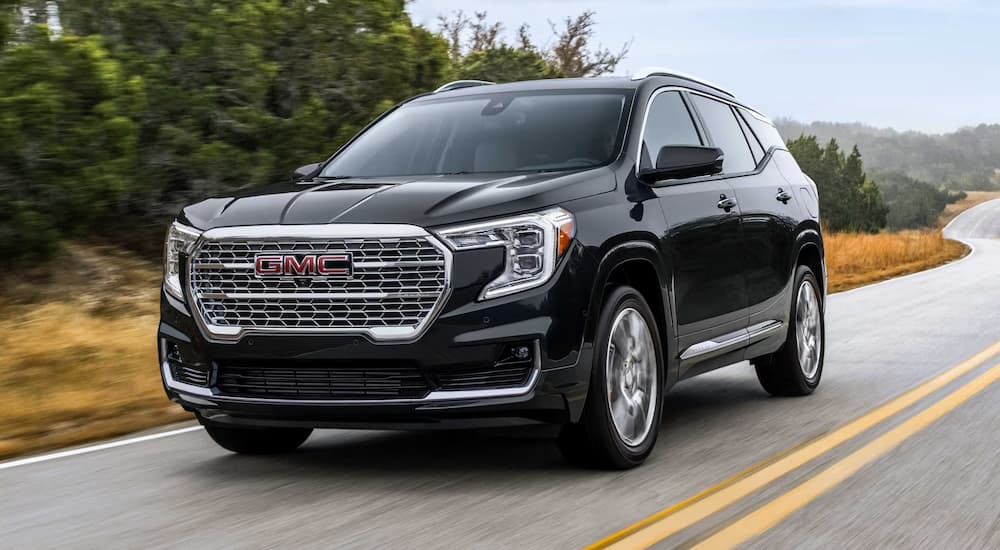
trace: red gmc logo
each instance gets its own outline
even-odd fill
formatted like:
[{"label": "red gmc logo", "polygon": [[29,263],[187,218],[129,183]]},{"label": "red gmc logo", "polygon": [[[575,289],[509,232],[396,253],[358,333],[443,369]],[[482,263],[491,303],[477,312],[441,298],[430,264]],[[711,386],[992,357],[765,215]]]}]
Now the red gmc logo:
[{"label": "red gmc logo", "polygon": [[301,276],[308,277],[350,277],[352,273],[352,260],[350,254],[341,253],[335,254],[265,255],[256,255],[254,264],[255,274],[259,277]]}]

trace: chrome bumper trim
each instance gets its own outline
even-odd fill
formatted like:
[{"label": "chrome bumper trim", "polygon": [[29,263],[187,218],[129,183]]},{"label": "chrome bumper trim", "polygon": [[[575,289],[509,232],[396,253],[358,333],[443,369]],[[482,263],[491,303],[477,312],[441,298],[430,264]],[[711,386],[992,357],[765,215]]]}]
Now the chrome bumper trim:
[{"label": "chrome bumper trim", "polygon": [[527,395],[534,390],[540,377],[541,369],[540,347],[539,342],[534,341],[535,359],[531,374],[524,385],[512,388],[449,391],[445,390],[432,391],[422,398],[416,399],[377,399],[355,400],[295,400],[234,397],[215,394],[210,388],[195,386],[174,380],[170,371],[169,364],[165,360],[161,362],[161,370],[164,381],[168,388],[182,393],[210,399],[209,404],[230,402],[235,403],[256,404],[303,405],[355,405],[416,404],[440,402],[515,397]]}]

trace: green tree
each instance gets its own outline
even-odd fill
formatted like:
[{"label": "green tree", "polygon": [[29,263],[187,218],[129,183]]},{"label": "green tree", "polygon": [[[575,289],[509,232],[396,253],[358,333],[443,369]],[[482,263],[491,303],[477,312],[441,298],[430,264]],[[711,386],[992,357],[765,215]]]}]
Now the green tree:
[{"label": "green tree", "polygon": [[149,219],[151,225],[158,225],[184,204],[208,195],[226,196],[245,186],[285,180],[296,166],[323,159],[374,117],[401,99],[432,89],[445,79],[449,64],[446,42],[435,34],[411,23],[403,0],[191,0],[75,0],[60,8],[66,31],[82,35],[102,34],[114,57],[147,85],[149,103],[137,120],[141,128],[139,155],[142,187],[118,205],[119,220]]},{"label": "green tree", "polygon": [[787,143],[789,149],[801,167],[817,184],[823,221],[827,228],[834,230],[876,232],[886,225],[886,209],[877,185],[867,178],[859,149],[855,146],[850,155],[845,156],[835,140],[831,140],[822,148],[815,136],[802,136]]},{"label": "green tree", "polygon": [[42,256],[54,249],[57,238],[85,228],[112,204],[133,189],[137,176],[137,148],[140,129],[133,119],[145,106],[142,79],[128,77],[119,63],[110,58],[99,37],[74,37],[50,38],[44,26],[38,26],[27,41],[8,46],[0,57],[0,248],[7,257],[19,254]]},{"label": "green tree", "polygon": [[953,193],[936,187],[928,183],[911,178],[901,171],[891,171],[877,174],[876,178],[888,208],[887,223],[891,229],[906,229],[936,226],[939,218],[946,205],[965,197],[965,193]]},{"label": "green tree", "polygon": [[815,135],[821,140],[835,139],[843,145],[857,145],[864,155],[867,168],[884,172],[902,172],[911,178],[951,189],[995,189],[1000,187],[1000,180],[993,179],[1000,166],[1000,124],[982,124],[943,134],[929,134],[913,131],[902,132],[890,129],[876,128],[857,123],[814,122],[810,124],[803,124],[787,119],[778,119],[776,124],[783,135]]},{"label": "green tree", "polygon": [[629,43],[615,53],[603,46],[591,47],[596,31],[595,12],[586,11],[575,17],[566,17],[561,28],[550,22],[554,44],[546,49],[539,48],[532,40],[529,27],[525,24],[518,28],[515,43],[509,43],[504,38],[504,26],[498,22],[490,22],[487,12],[475,12],[472,18],[460,10],[449,17],[439,17],[441,36],[448,41],[448,50],[452,63],[452,78],[478,79],[500,82],[565,77],[596,76],[612,72],[628,53]]},{"label": "green tree", "polygon": [[[324,159],[372,119],[405,98],[428,91],[453,77],[507,80],[601,74],[612,71],[628,49],[615,53],[593,44],[595,20],[591,12],[566,20],[551,49],[542,50],[533,44],[524,26],[513,44],[503,41],[501,24],[487,22],[485,13],[463,21],[445,36],[412,23],[401,0],[0,0],[0,246],[4,252],[30,250],[44,255],[58,239],[92,225],[136,245],[157,249],[165,222],[185,204],[207,196],[231,196],[247,186],[286,181],[294,167]],[[47,21],[58,25],[58,32],[49,32]]]}]

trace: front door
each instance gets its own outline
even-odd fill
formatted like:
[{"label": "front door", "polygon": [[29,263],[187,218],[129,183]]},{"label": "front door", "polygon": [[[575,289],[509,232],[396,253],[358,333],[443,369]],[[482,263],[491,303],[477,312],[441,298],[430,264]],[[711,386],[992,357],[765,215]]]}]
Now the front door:
[{"label": "front door", "polygon": [[[664,250],[670,250],[673,275],[672,290],[674,312],[677,320],[678,352],[685,361],[693,361],[726,349],[714,345],[746,330],[747,302],[742,273],[742,260],[740,214],[733,189],[724,177],[661,182],[654,188],[668,225]],[[688,102],[681,92],[673,89],[666,89],[657,93],[652,100],[645,120],[639,169],[651,168],[653,159],[662,147],[668,145],[707,145],[707,138],[698,129]]]}]

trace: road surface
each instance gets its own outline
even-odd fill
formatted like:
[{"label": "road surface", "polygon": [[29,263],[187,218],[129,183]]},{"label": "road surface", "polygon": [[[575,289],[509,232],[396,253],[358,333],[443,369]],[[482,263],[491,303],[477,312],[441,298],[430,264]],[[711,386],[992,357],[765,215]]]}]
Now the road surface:
[{"label": "road surface", "polygon": [[[953,394],[1000,362],[1000,345],[970,362],[965,360],[1000,340],[1000,240],[1000,201],[992,201],[964,213],[947,228],[947,235],[968,241],[975,253],[942,268],[831,296],[828,303],[828,349],[823,385],[811,398],[771,399],[761,390],[749,365],[739,364],[680,384],[669,395],[659,445],[645,466],[628,472],[584,471],[566,466],[545,434],[532,429],[495,432],[398,433],[318,431],[297,454],[275,458],[234,456],[218,449],[200,429],[75,455],[24,463],[0,463],[0,548],[151,548],[185,545],[216,548],[576,548],[593,544],[652,515],[660,515],[626,534],[663,547],[732,544],[753,548],[998,548],[1000,537],[1000,383],[985,384],[956,404]],[[734,475],[775,455],[825,442],[837,429],[957,365],[964,372],[908,406],[794,468],[779,471],[775,479],[692,522],[676,519],[726,493],[682,502],[704,490],[731,487]],[[666,538],[650,533],[669,520],[681,525]],[[821,481],[844,471],[842,478],[802,496]],[[758,526],[728,540],[734,525]],[[925,411],[942,413],[913,431]],[[864,461],[852,471],[845,465],[860,456]],[[902,433],[887,449],[883,439]]]}]

